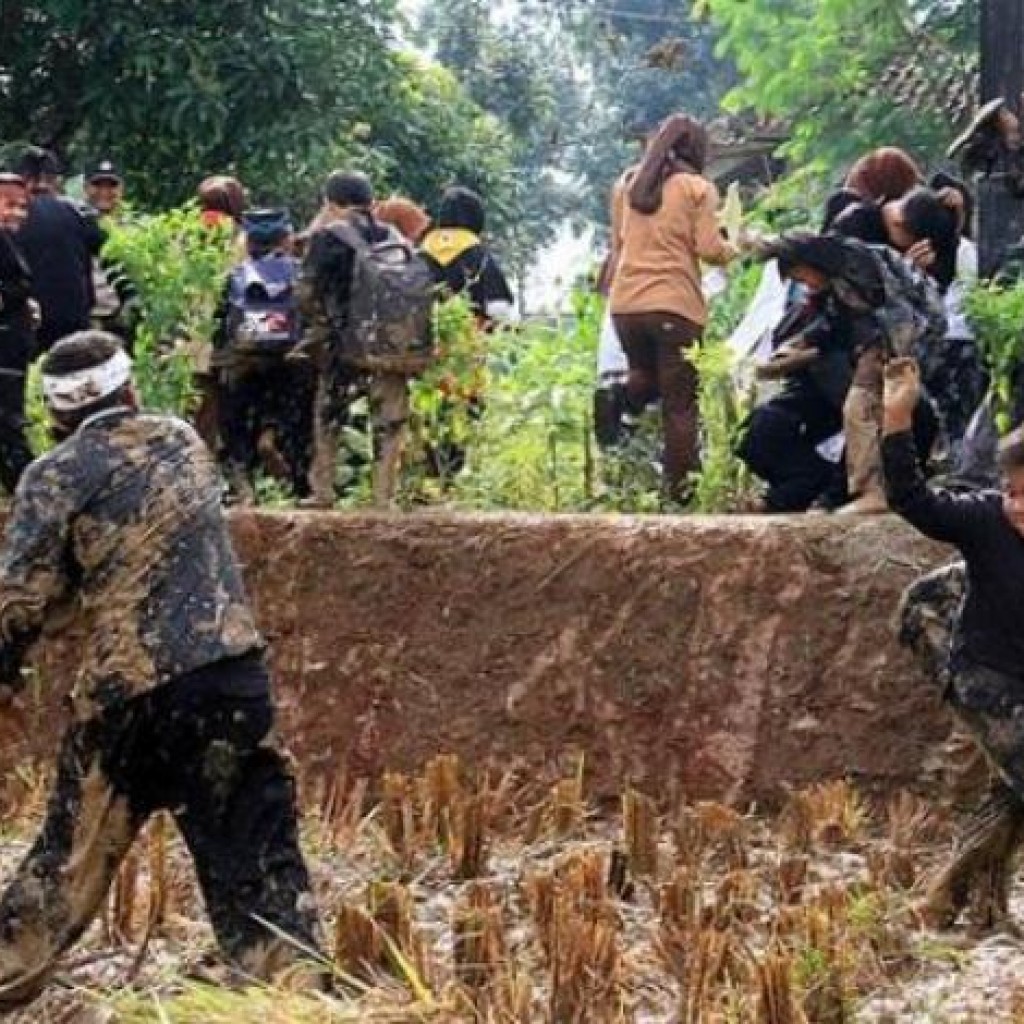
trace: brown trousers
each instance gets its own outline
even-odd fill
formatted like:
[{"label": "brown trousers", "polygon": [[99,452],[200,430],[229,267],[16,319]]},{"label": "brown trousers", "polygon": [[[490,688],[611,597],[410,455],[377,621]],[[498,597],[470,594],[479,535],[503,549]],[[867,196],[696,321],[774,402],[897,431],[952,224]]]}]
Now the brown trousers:
[{"label": "brown trousers", "polygon": [[884,375],[882,357],[876,350],[869,350],[860,356],[856,365],[853,382],[849,390],[843,410],[843,423],[845,436],[849,493],[853,498],[870,497],[884,501],[885,493],[882,471],[881,448],[882,404]]},{"label": "brown trousers", "polygon": [[651,313],[613,315],[613,321],[628,362],[629,370],[626,388],[627,401],[631,411],[638,413],[650,402],[660,397],[665,448],[664,471],[666,489],[672,497],[683,497],[688,475],[700,469],[700,423],[698,403],[698,370],[686,359],[685,352],[701,339],[703,327],[675,314],[655,312]]}]

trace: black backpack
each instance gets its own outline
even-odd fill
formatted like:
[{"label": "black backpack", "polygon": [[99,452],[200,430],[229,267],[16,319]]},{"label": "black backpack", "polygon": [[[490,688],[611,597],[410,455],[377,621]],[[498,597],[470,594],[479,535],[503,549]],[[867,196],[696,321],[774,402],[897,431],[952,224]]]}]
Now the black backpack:
[{"label": "black backpack", "polygon": [[341,224],[330,228],[355,251],[349,302],[340,332],[340,355],[343,361],[360,369],[373,372],[392,372],[411,375],[423,372],[435,360],[433,310],[437,289],[430,267],[398,232],[392,228],[384,241],[369,244],[353,225]]}]

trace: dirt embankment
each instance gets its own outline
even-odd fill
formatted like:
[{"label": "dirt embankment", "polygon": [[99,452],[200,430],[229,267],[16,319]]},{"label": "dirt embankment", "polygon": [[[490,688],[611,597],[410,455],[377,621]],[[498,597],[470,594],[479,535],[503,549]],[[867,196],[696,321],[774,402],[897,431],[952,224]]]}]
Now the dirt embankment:
[{"label": "dirt embankment", "polygon": [[[890,519],[851,523],[828,520],[658,519],[409,516],[401,518],[323,514],[250,514],[237,515],[233,525],[260,621],[272,644],[285,735],[308,776],[375,776],[382,769],[415,769],[438,751],[455,751],[468,763],[522,764],[542,783],[582,750],[591,795],[612,798],[626,780],[667,798],[774,797],[784,788],[842,775],[880,787],[914,785],[948,724],[933,695],[893,640],[892,619],[901,587],[944,555]],[[49,645],[42,699],[25,701],[14,716],[0,716],[0,757],[5,771],[51,753],[61,725],[58,684],[74,673],[74,649]]]}]

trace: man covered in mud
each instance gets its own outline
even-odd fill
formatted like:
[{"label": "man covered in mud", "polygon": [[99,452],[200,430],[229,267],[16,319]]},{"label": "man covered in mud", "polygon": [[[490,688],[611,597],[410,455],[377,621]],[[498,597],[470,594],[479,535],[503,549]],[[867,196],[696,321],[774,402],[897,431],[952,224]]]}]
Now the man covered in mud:
[{"label": "man covered in mud", "polygon": [[9,699],[21,685],[23,658],[53,615],[72,603],[85,637],[79,673],[69,701],[74,716],[64,738],[43,828],[0,901],[0,1012],[33,999],[43,989],[58,957],[80,937],[95,915],[123,858],[146,819],[161,808],[172,814],[187,844],[220,946],[232,965],[249,977],[269,978],[316,948],[317,923],[307,870],[298,846],[294,783],[273,738],[273,706],[261,638],[256,629],[221,510],[219,481],[211,455],[192,428],[180,420],[139,412],[132,386],[130,360],[112,335],[86,330],[56,343],[43,362],[43,390],[59,446],[27,468],[17,490],[0,556],[0,678]]},{"label": "man covered in mud", "polygon": [[890,507],[926,536],[956,546],[964,561],[918,582],[909,593],[903,609],[902,639],[914,648],[936,678],[958,720],[984,754],[993,772],[991,785],[960,831],[952,858],[932,882],[922,909],[927,923],[949,928],[971,904],[975,925],[983,929],[1009,925],[1008,907],[1013,857],[1024,836],[1024,630],[1020,629],[1024,607],[1024,430],[1014,431],[1000,445],[1003,490],[958,494],[925,485],[911,432],[913,410],[921,394],[920,374],[913,360],[896,360],[885,370],[883,460]]}]

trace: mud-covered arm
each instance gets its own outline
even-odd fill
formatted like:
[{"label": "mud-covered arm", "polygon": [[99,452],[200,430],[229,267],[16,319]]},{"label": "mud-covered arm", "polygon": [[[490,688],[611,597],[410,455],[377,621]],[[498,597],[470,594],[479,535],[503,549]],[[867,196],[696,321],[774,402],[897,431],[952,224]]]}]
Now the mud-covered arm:
[{"label": "mud-covered arm", "polygon": [[23,659],[39,635],[50,609],[67,595],[70,587],[70,533],[72,516],[77,505],[77,487],[70,468],[53,459],[44,459],[33,464],[26,470],[18,487],[6,527],[0,559],[0,683],[13,684],[17,682]]},{"label": "mud-covered arm", "polygon": [[923,477],[913,436],[909,429],[884,435],[882,443],[883,467],[888,501],[891,509],[926,536],[938,541],[955,545],[960,548],[969,547],[975,538],[982,538],[985,531],[991,528],[994,509],[991,500],[982,495],[958,495],[928,485]]}]

